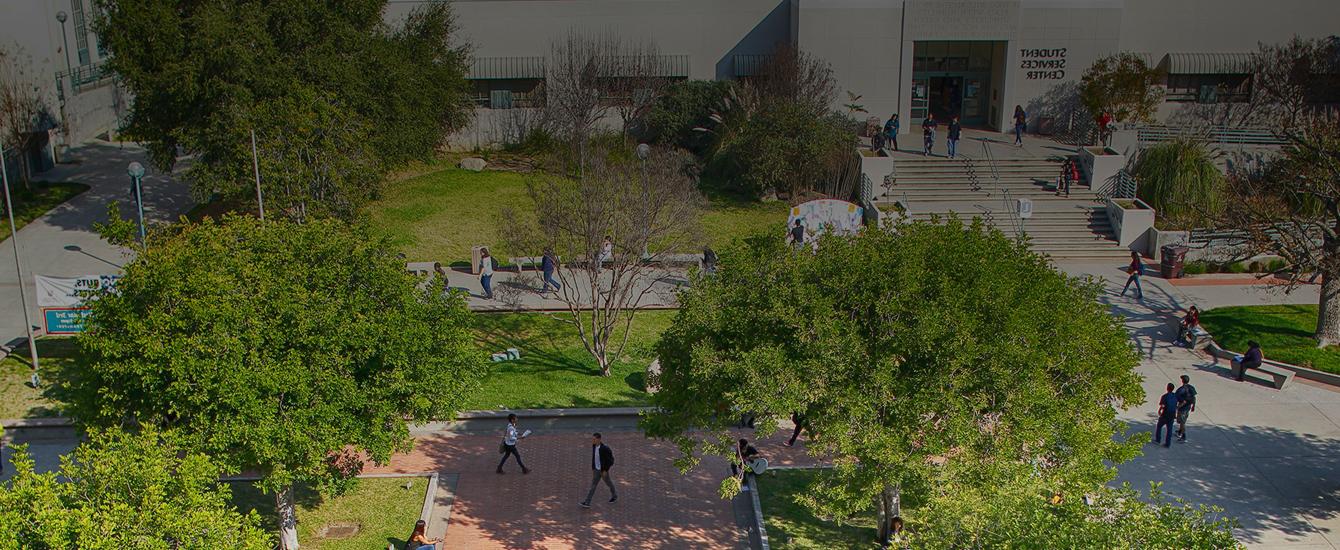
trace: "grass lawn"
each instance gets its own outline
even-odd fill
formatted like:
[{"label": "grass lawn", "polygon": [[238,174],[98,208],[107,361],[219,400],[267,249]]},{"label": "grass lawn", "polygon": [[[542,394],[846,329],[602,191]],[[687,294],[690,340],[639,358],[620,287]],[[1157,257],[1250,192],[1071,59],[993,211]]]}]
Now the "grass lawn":
[{"label": "grass lawn", "polygon": [[[32,388],[29,383],[32,372],[28,349],[26,345],[16,349],[0,363],[0,418],[7,419],[57,416],[59,412],[54,404],[43,396],[41,390]],[[44,375],[59,365],[68,364],[74,361],[75,343],[72,338],[44,338],[38,340],[38,352],[41,369],[38,375],[45,380],[49,378]]]},{"label": "grass lawn", "polygon": [[[297,501],[298,539],[303,548],[326,550],[354,550],[381,549],[391,542],[402,548],[420,515],[428,484],[425,477],[400,478],[362,478],[354,489],[340,496],[323,497],[309,488],[299,487],[296,492]],[[263,494],[250,482],[231,482],[234,505],[244,513],[254,509],[261,515],[263,528],[278,531],[273,494]],[[360,530],[354,535],[341,538],[319,536],[324,527],[333,524],[357,524]],[[404,486],[410,479],[412,484],[408,490]]]},{"label": "grass lawn", "polygon": [[839,524],[815,517],[808,509],[794,500],[795,496],[804,492],[817,473],[813,470],[796,470],[771,470],[758,478],[759,497],[765,521],[765,527],[771,547],[781,549],[809,550],[877,548],[874,512],[871,517],[863,518],[854,524]]},{"label": "grass lawn", "polygon": [[[72,198],[89,189],[89,185],[67,182],[32,182],[33,189],[31,193],[24,190],[21,182],[10,181],[16,226],[21,229],[29,222],[41,216],[56,206]],[[0,241],[7,239],[11,233],[7,218],[0,225]],[[0,206],[0,214],[7,214],[4,208]]]},{"label": "grass lawn", "polygon": [[1247,349],[1247,340],[1254,340],[1259,343],[1266,358],[1292,364],[1340,374],[1340,347],[1318,348],[1312,337],[1316,328],[1318,306],[1314,305],[1267,305],[1217,308],[1204,312],[1201,317],[1202,326],[1212,334],[1216,342],[1227,349],[1241,353]]},{"label": "grass lawn", "polygon": [[480,389],[467,405],[467,409],[595,407],[636,406],[646,404],[645,369],[654,357],[651,347],[671,322],[675,311],[645,311],[635,317],[624,354],[612,367],[610,377],[601,377],[594,361],[581,344],[574,327],[560,319],[567,314],[525,313],[477,314],[477,331],[484,350],[491,353],[514,347],[521,352],[521,360],[488,364],[491,368]]},{"label": "grass lawn", "polygon": [[[442,261],[446,263],[468,261],[473,245],[492,245],[493,255],[502,260],[519,252],[532,255],[536,251],[507,251],[500,246],[501,211],[509,207],[526,216],[532,211],[526,189],[527,175],[515,172],[495,171],[474,172],[449,167],[388,183],[381,199],[368,206],[366,211],[373,226],[385,231],[403,250],[410,261]],[[785,223],[788,206],[783,202],[761,203],[714,195],[709,198],[709,208],[702,220],[706,243],[716,247],[723,246],[733,238],[775,225],[780,229]]]}]

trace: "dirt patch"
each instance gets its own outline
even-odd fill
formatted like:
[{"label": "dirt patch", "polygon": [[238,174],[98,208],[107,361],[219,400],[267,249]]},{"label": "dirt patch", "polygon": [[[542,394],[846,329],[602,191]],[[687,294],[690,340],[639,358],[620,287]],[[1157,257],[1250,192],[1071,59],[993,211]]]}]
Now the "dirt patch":
[{"label": "dirt patch", "polygon": [[361,524],[352,522],[335,522],[322,526],[316,533],[317,537],[321,539],[342,539],[352,537],[358,534],[361,530]]}]

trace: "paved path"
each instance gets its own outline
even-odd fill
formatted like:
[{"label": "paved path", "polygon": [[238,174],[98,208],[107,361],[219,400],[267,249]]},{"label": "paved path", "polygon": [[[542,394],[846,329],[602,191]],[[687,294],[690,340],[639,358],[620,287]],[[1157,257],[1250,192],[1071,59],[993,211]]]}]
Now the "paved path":
[{"label": "paved path", "polygon": [[[729,475],[728,465],[719,458],[709,458],[691,472],[681,475],[673,462],[679,451],[669,442],[647,439],[638,431],[607,432],[602,435],[615,454],[614,478],[620,499],[612,504],[602,483],[589,510],[578,506],[589,488],[591,453],[588,432],[565,431],[554,433],[537,433],[521,442],[519,449],[531,473],[524,476],[510,458],[504,475],[496,474],[500,435],[434,435],[418,439],[413,453],[396,456],[387,467],[368,469],[369,473],[436,471],[457,476],[444,547],[455,549],[608,549],[739,548],[742,538],[735,524],[730,502],[716,495],[720,481]],[[787,432],[758,443],[759,450],[775,465],[809,464],[801,449],[781,446]]]},{"label": "paved path", "polygon": [[[469,309],[477,311],[538,310],[568,310],[566,299],[583,304],[591,304],[589,278],[584,270],[565,270],[566,281],[562,294],[553,292],[541,294],[541,275],[535,271],[495,271],[492,282],[494,299],[485,299],[478,275],[456,270],[448,270],[449,286],[466,290],[470,295],[467,301]],[[689,280],[688,271],[683,268],[647,271],[636,284],[637,292],[642,294],[639,307],[654,308],[676,307],[677,302],[677,292],[688,285]],[[609,289],[608,273],[602,281],[600,288]]]},{"label": "paved path", "polygon": [[1146,403],[1120,414],[1134,432],[1154,430],[1156,401],[1169,381],[1180,385],[1179,376],[1186,373],[1198,390],[1198,404],[1187,425],[1188,442],[1167,448],[1150,444],[1143,456],[1119,467],[1119,479],[1145,491],[1151,481],[1162,482],[1165,493],[1198,503],[1219,505],[1243,525],[1235,534],[1239,540],[1255,548],[1340,549],[1340,429],[1340,389],[1297,379],[1282,391],[1252,383],[1239,383],[1229,377],[1228,365],[1209,356],[1171,345],[1172,333],[1167,320],[1193,303],[1203,309],[1221,306],[1272,303],[1316,303],[1317,287],[1305,287],[1290,295],[1257,286],[1175,286],[1159,279],[1145,278],[1145,301],[1117,296],[1125,277],[1116,265],[1065,266],[1068,271],[1105,276],[1109,293],[1102,299],[1125,319],[1144,360],[1137,371],[1144,376]]},{"label": "paved path", "polygon": [[[23,284],[27,292],[29,309],[34,324],[41,325],[39,311],[35,303],[33,275],[67,276],[116,273],[126,261],[126,250],[108,244],[93,231],[93,223],[106,221],[106,207],[109,202],[119,202],[122,216],[132,217],[136,214],[125,167],[134,160],[149,166],[144,150],[136,145],[101,142],[94,142],[71,149],[66,158],[71,161],[38,175],[38,179],[53,181],[71,181],[91,185],[90,189],[23,227],[18,234],[24,270]],[[151,223],[173,221],[194,206],[187,185],[149,168],[143,182],[146,220]],[[7,239],[0,243],[0,344],[25,335],[18,283],[11,242]]]}]

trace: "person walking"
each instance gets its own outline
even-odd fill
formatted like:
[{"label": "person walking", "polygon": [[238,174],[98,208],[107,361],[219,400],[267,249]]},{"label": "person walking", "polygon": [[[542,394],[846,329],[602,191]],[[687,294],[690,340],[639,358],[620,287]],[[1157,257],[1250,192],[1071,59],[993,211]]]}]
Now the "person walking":
[{"label": "person walking", "polygon": [[491,283],[494,272],[493,267],[493,261],[487,248],[481,248],[481,258],[479,267],[480,271],[480,282],[484,292],[486,299],[491,300],[494,298]]},{"label": "person walking", "polygon": [[961,135],[961,125],[959,121],[959,117],[956,115],[952,117],[948,127],[947,137],[948,157],[952,159],[956,157],[956,147]]},{"label": "person walking", "polygon": [[793,412],[791,415],[791,419],[794,425],[793,432],[788,441],[784,443],[785,446],[792,447],[799,436],[805,424],[805,418],[800,414]]},{"label": "person walking", "polygon": [[1123,297],[1133,282],[1137,292],[1136,295],[1137,300],[1142,300],[1143,296],[1140,279],[1144,271],[1144,265],[1138,252],[1132,251],[1131,256],[1132,260],[1128,268],[1129,275],[1121,294]]},{"label": "person walking", "polygon": [[891,144],[892,151],[898,151],[897,135],[898,135],[900,128],[900,122],[898,113],[894,113],[886,122],[883,129],[885,136],[886,143]]},{"label": "person walking", "polygon": [[597,432],[592,435],[592,470],[593,474],[591,486],[585,499],[580,503],[583,508],[590,508],[591,502],[599,483],[603,480],[610,490],[611,496],[608,502],[616,502],[618,498],[616,489],[610,477],[610,469],[614,463],[614,459],[612,451],[607,445],[603,444],[601,434]]},{"label": "person walking", "polygon": [[509,414],[507,418],[508,423],[505,429],[504,437],[501,445],[501,449],[503,456],[496,469],[496,473],[500,474],[504,473],[503,467],[509,457],[515,456],[517,464],[522,468],[523,474],[528,474],[530,470],[525,466],[517,449],[517,441],[528,436],[530,432],[528,431],[518,435],[517,418],[516,414]]},{"label": "person walking", "polygon": [[795,247],[798,248],[802,247],[805,243],[806,232],[801,219],[796,219],[792,228],[789,232],[787,237],[790,244]]},{"label": "person walking", "polygon": [[550,249],[545,249],[541,262],[541,268],[543,276],[543,288],[542,293],[548,292],[551,284],[555,293],[559,291],[562,285],[554,278],[558,266],[557,255]]},{"label": "person walking", "polygon": [[1023,147],[1022,136],[1026,127],[1026,114],[1021,105],[1016,105],[1013,116],[1015,135],[1015,145]]},{"label": "person walking", "polygon": [[612,261],[613,257],[613,249],[612,236],[606,235],[603,241],[602,246],[597,261],[597,271],[601,270],[606,262]]},{"label": "person walking", "polygon": [[1069,198],[1073,163],[1073,159],[1068,159],[1063,162],[1060,174],[1058,178],[1055,196],[1060,196],[1064,192],[1066,197]]},{"label": "person walking", "polygon": [[703,252],[702,264],[704,273],[708,275],[714,275],[716,272],[716,267],[718,259],[717,255],[713,249],[709,247],[704,247]]},{"label": "person walking", "polygon": [[1182,384],[1176,391],[1178,401],[1176,417],[1178,442],[1185,443],[1186,439],[1185,427],[1189,414],[1195,410],[1196,400],[1196,389],[1189,382],[1189,376],[1184,374],[1180,376]]},{"label": "person walking", "polygon": [[933,147],[936,128],[938,124],[934,117],[934,113],[928,113],[927,118],[923,120],[922,124],[924,144],[923,156],[931,156],[933,153]]},{"label": "person walking", "polygon": [[1239,382],[1243,381],[1247,370],[1253,368],[1259,368],[1263,363],[1264,357],[1259,343],[1255,341],[1248,341],[1248,351],[1240,358],[1241,369],[1236,379]]},{"label": "person walking", "polygon": [[1160,398],[1158,410],[1158,419],[1154,436],[1153,441],[1157,444],[1160,438],[1160,434],[1166,425],[1167,430],[1164,445],[1166,447],[1170,447],[1173,435],[1174,425],[1178,403],[1178,398],[1175,392],[1173,383],[1168,383],[1166,387],[1166,393]]}]

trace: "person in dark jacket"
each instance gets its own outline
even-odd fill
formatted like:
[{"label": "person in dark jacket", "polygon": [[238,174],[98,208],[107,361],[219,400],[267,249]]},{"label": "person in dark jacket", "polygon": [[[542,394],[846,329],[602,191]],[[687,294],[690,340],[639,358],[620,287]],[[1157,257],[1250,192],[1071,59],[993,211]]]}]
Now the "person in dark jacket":
[{"label": "person in dark jacket", "polygon": [[900,122],[898,113],[893,113],[885,124],[883,129],[885,136],[886,142],[890,144],[893,151],[897,151],[898,149],[897,136],[900,129]]},{"label": "person in dark jacket", "polygon": [[1022,136],[1026,128],[1027,118],[1022,106],[1017,105],[1014,111],[1013,120],[1016,140],[1015,141],[1015,145],[1023,147]]},{"label": "person in dark jacket", "polygon": [[1252,341],[1248,341],[1248,351],[1241,358],[1240,363],[1242,368],[1236,379],[1238,381],[1243,381],[1246,371],[1251,368],[1259,368],[1263,363],[1264,357],[1259,343]]},{"label": "person in dark jacket", "polygon": [[931,156],[933,153],[933,148],[935,133],[938,123],[935,119],[933,113],[929,113],[922,123],[924,143],[924,156]]},{"label": "person in dark jacket", "polygon": [[737,448],[737,455],[731,466],[732,476],[739,475],[741,469],[748,472],[751,464],[755,458],[759,455],[759,451],[749,443],[747,439],[738,439]]},{"label": "person in dark jacket", "polygon": [[551,284],[555,293],[561,289],[561,284],[557,281],[554,278],[558,265],[557,257],[551,248],[544,251],[541,263],[541,267],[543,275],[543,288],[542,293],[550,291],[549,290]]},{"label": "person in dark jacket", "polygon": [[1164,444],[1165,447],[1170,447],[1174,430],[1174,425],[1178,403],[1178,397],[1175,392],[1174,384],[1168,383],[1166,387],[1166,393],[1159,399],[1158,418],[1156,429],[1153,440],[1156,445],[1159,441],[1161,431],[1166,427],[1167,431]]},{"label": "person in dark jacket", "polygon": [[959,117],[956,115],[951,118],[951,121],[948,126],[947,138],[948,150],[948,158],[956,158],[956,150],[957,144],[961,136],[961,125],[959,121]]},{"label": "person in dark jacket", "polygon": [[603,444],[601,434],[597,432],[592,435],[592,468],[593,476],[591,486],[585,499],[581,503],[581,507],[590,508],[590,504],[599,483],[603,480],[610,490],[611,496],[608,502],[616,502],[618,498],[616,489],[610,477],[610,469],[614,463],[614,459],[612,451],[607,445]]}]

